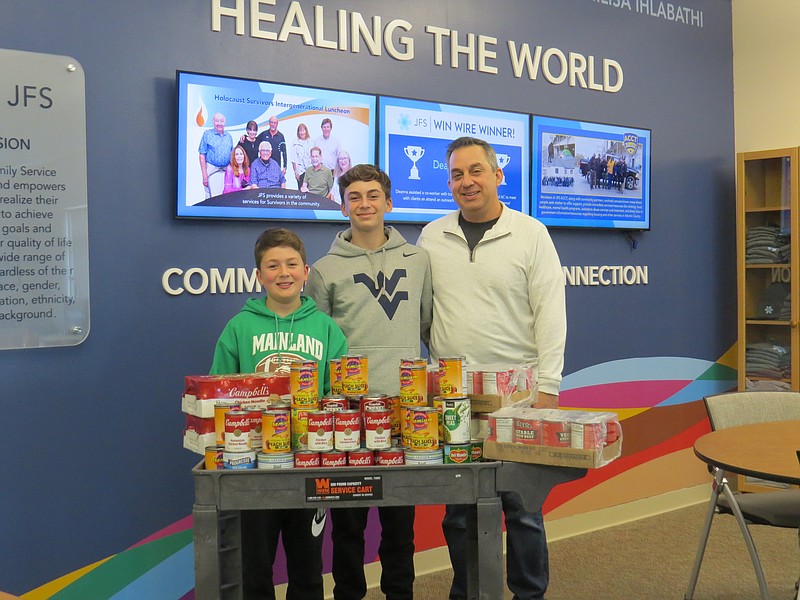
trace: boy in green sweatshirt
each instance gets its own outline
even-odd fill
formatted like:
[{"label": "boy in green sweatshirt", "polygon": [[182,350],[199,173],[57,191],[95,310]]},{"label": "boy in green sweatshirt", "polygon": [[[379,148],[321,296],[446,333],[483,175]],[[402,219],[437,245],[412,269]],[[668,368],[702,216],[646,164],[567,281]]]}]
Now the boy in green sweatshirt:
[{"label": "boy in green sweatshirt", "polygon": [[[238,314],[227,323],[217,342],[211,369],[212,374],[267,372],[289,373],[291,362],[297,360],[316,360],[319,366],[320,395],[330,392],[329,360],[347,354],[347,344],[344,334],[332,318],[318,310],[315,301],[301,293],[309,272],[303,243],[295,233],[283,228],[265,230],[256,241],[254,254],[257,270],[257,279],[266,292],[266,298],[249,298]],[[272,572],[279,536],[281,532],[286,556],[288,577],[287,600],[323,600],[322,557],[322,531],[324,527],[324,513],[308,509],[242,511],[243,596],[245,600],[275,600]]]}]

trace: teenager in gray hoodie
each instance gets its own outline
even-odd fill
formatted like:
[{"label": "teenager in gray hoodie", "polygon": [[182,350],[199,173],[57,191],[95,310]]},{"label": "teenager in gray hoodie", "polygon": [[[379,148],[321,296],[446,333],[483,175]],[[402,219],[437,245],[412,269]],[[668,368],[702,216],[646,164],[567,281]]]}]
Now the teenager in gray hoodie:
[{"label": "teenager in gray hoodie", "polygon": [[[315,300],[319,309],[333,317],[347,337],[349,353],[367,355],[369,392],[399,396],[399,359],[420,356],[420,339],[427,340],[432,316],[432,300],[430,267],[427,252],[406,241],[397,230],[384,224],[384,214],[391,211],[391,183],[388,176],[375,166],[363,164],[351,168],[339,178],[343,214],[349,218],[351,227],[337,234],[328,254],[313,264],[305,292]],[[388,600],[411,600],[413,596],[414,506],[378,508],[382,528],[379,555],[382,567],[381,589]],[[364,573],[364,533],[367,522],[368,508],[331,509],[333,552],[334,600],[361,600],[367,593]]]}]

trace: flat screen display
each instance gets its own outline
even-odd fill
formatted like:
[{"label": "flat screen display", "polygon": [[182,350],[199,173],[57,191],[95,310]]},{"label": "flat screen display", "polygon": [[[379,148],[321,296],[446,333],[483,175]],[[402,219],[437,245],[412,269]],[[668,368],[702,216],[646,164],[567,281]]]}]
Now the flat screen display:
[{"label": "flat screen display", "polygon": [[379,165],[391,177],[393,210],[384,217],[388,221],[426,223],[456,209],[456,204],[447,186],[448,168],[446,161],[446,148],[451,141],[462,136],[478,137],[490,143],[496,151],[498,162],[504,173],[504,179],[498,191],[500,200],[513,209],[529,214],[530,164],[530,116],[525,114],[436,103],[425,101],[379,96]]},{"label": "flat screen display", "polygon": [[298,221],[343,221],[336,177],[352,165],[375,162],[376,97],[372,95],[178,71],[177,76],[178,100],[178,128],[177,217],[293,220]]},{"label": "flat screen display", "polygon": [[641,230],[650,230],[650,195],[651,131],[646,129],[539,116],[533,116],[532,215],[547,226],[560,227]]}]

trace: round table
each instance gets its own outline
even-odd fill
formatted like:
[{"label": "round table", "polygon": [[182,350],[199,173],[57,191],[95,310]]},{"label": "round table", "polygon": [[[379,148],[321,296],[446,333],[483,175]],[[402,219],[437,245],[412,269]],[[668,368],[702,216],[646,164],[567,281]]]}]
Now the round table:
[{"label": "round table", "polygon": [[714,431],[698,438],[694,445],[694,452],[702,461],[726,471],[773,481],[800,485],[800,460],[797,453],[800,449],[800,421],[781,421],[754,424],[735,427]]}]

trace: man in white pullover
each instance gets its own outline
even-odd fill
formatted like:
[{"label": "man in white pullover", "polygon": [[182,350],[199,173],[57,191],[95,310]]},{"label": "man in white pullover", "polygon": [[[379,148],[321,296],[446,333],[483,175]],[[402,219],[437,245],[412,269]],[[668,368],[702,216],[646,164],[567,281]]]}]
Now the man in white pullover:
[{"label": "man in white pullover", "polygon": [[[546,228],[535,219],[507,207],[499,200],[498,188],[503,178],[494,149],[486,142],[477,138],[462,137],[452,142],[447,149],[448,185],[459,209],[427,225],[421,233],[418,244],[429,252],[433,289],[433,319],[429,349],[433,360],[443,356],[465,356],[468,363],[510,365],[531,362],[538,367],[538,386],[537,407],[557,407],[562,372],[566,332],[565,281],[558,256]],[[501,496],[507,531],[507,581],[515,600],[543,600],[549,581],[549,562],[542,513],[526,510],[518,492],[504,492]],[[466,507],[448,505],[443,524],[454,574],[449,600],[465,600],[467,595],[465,545],[466,527]]]}]

